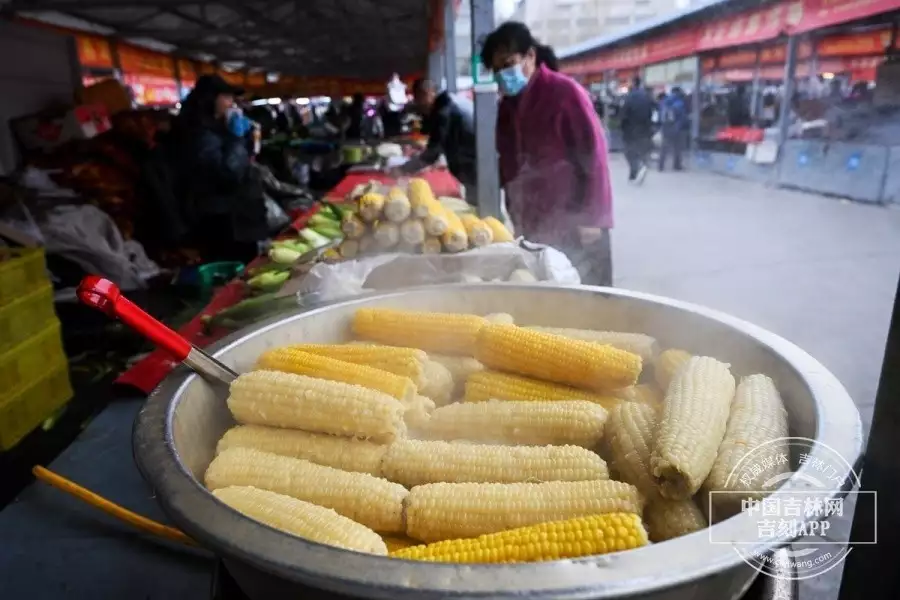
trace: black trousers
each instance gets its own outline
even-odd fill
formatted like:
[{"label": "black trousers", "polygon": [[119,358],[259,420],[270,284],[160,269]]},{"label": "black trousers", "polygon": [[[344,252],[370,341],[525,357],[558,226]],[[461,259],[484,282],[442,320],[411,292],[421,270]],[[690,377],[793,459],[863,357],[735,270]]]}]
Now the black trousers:
[{"label": "black trousers", "polygon": [[652,146],[652,138],[638,138],[636,139],[628,139],[624,141],[624,153],[629,166],[629,179],[635,179],[638,173],[642,167],[646,166],[650,150]]},{"label": "black trousers", "polygon": [[674,169],[678,170],[682,169],[682,157],[686,143],[686,136],[685,132],[675,132],[663,135],[662,144],[659,157],[659,167],[660,171],[664,170],[669,154],[673,155],[673,163]]},{"label": "black trousers", "polygon": [[581,276],[581,281],[583,285],[606,286],[612,286],[613,280],[613,273],[610,234],[611,230],[604,228],[602,237],[597,241],[587,245],[576,242],[561,250],[565,253]]}]

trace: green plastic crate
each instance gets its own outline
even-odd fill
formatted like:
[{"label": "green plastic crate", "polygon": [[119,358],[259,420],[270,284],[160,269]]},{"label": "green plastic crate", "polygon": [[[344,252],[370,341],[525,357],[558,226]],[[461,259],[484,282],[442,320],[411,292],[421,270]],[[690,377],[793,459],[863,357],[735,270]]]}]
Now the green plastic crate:
[{"label": "green plastic crate", "polygon": [[38,379],[12,396],[0,401],[0,450],[8,450],[12,448],[27,435],[38,427],[71,399],[73,394],[70,382],[67,364],[64,362],[47,371]]},{"label": "green plastic crate", "polygon": [[53,287],[49,283],[0,308],[0,355],[44,329],[55,321]]},{"label": "green plastic crate", "polygon": [[47,284],[48,280],[46,272],[44,252],[39,248],[24,248],[20,249],[0,248],[0,306],[3,306]]},{"label": "green plastic crate", "polygon": [[59,322],[55,321],[35,335],[11,349],[0,355],[0,402],[4,402],[8,398],[14,396],[22,389],[29,386],[47,373],[47,365],[66,364],[67,360],[61,340]]}]

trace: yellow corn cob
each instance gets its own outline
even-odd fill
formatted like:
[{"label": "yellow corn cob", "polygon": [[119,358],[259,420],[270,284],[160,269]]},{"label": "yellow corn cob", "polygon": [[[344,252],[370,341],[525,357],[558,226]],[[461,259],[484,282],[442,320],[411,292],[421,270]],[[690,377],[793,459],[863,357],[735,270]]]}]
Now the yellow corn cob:
[{"label": "yellow corn cob", "polygon": [[439,562],[468,563],[515,563],[548,561],[617,552],[642,547],[648,543],[648,537],[639,515],[631,513],[612,513],[551,522],[484,535],[471,539],[457,539],[410,547],[390,552],[393,558]]},{"label": "yellow corn cob", "polygon": [[362,345],[351,343],[349,344],[298,344],[290,347],[300,351],[327,357],[349,363],[367,366],[410,379],[416,387],[422,387],[424,383],[424,364],[430,357],[423,351],[418,349],[387,346]]},{"label": "yellow corn cob", "polygon": [[330,264],[334,263],[339,262],[344,258],[339,249],[335,248],[328,248],[323,251],[321,255],[321,259],[325,262]]},{"label": "yellow corn cob", "polygon": [[656,411],[653,407],[633,402],[624,402],[610,411],[609,420],[606,426],[606,443],[610,460],[610,466],[621,480],[634,485],[649,500],[659,495],[658,487],[651,473],[650,460],[658,423]]},{"label": "yellow corn cob", "polygon": [[414,401],[407,406],[404,418],[408,429],[417,431],[426,426],[432,414],[436,407],[434,401],[427,397],[418,395]]},{"label": "yellow corn cob", "polygon": [[482,317],[466,314],[404,311],[388,309],[365,308],[356,311],[352,324],[354,334],[365,339],[387,344],[418,348],[425,350],[454,355],[470,356],[474,349],[479,330],[487,323]]},{"label": "yellow corn cob", "polygon": [[381,476],[381,463],[388,446],[353,438],[253,425],[242,425],[228,430],[219,441],[217,447],[217,455],[231,448],[248,448],[309,461],[318,464],[348,471],[366,473],[377,476]]},{"label": "yellow corn cob", "polygon": [[443,247],[440,238],[434,237],[426,237],[422,245],[421,250],[423,254],[438,254],[442,253]]},{"label": "yellow corn cob", "polygon": [[359,255],[365,255],[369,254],[373,252],[377,249],[377,244],[374,237],[373,233],[367,233],[359,239]]},{"label": "yellow corn cob", "polygon": [[655,408],[661,407],[663,401],[664,395],[655,385],[649,384],[640,384],[612,392],[614,396],[633,402],[650,405]]},{"label": "yellow corn cob", "polygon": [[365,225],[354,213],[347,212],[342,219],[341,226],[341,230],[347,238],[356,239],[363,237],[367,230]]},{"label": "yellow corn cob", "polygon": [[573,446],[506,446],[406,439],[395,442],[389,448],[382,462],[382,473],[385,478],[408,487],[439,482],[462,483],[466,482],[509,483],[533,481],[579,481],[608,479],[609,475],[606,464],[598,455],[584,448]]},{"label": "yellow corn cob", "polygon": [[422,244],[425,240],[425,230],[421,221],[417,219],[410,219],[400,224],[400,237],[402,242],[414,245]]},{"label": "yellow corn cob", "polygon": [[228,506],[250,518],[282,531],[316,542],[345,549],[380,555],[387,555],[389,549],[380,536],[370,529],[330,509],[284,495],[261,489],[244,486],[233,486],[214,490],[213,495]]},{"label": "yellow corn cob", "polygon": [[414,546],[421,545],[421,542],[412,539],[405,536],[399,535],[394,536],[382,535],[382,542],[387,546],[388,553],[395,552]]},{"label": "yellow corn cob", "polygon": [[455,388],[455,381],[451,371],[441,363],[433,360],[429,360],[424,363],[424,371],[423,375],[424,383],[418,390],[422,395],[432,399],[437,406],[444,406],[452,401]]},{"label": "yellow corn cob", "polygon": [[485,370],[470,375],[466,381],[464,402],[481,402],[489,400],[551,401],[570,400],[585,400],[599,404],[608,410],[622,401],[612,395],[606,396],[570,387],[529,378],[495,371]]},{"label": "yellow corn cob", "polygon": [[359,200],[359,208],[358,215],[363,221],[371,223],[377,220],[381,216],[386,199],[384,195],[377,193],[371,192],[363,195]]},{"label": "yellow corn cob", "polygon": [[[703,487],[705,491],[732,492],[728,494],[712,494],[711,499],[715,521],[728,517],[741,511],[741,500],[747,498],[760,498],[763,494],[750,494],[746,492],[768,490],[778,487],[790,469],[788,460],[790,450],[784,441],[788,435],[788,417],[781,398],[773,381],[765,375],[757,374],[743,378],[737,387],[724,438],[718,449],[716,459]],[[763,472],[753,478],[753,484],[749,489],[741,479],[746,474],[753,475],[751,470],[754,466],[763,468]],[[750,452],[753,458],[746,458]]]},{"label": "yellow corn cob", "polygon": [[657,352],[657,344],[656,339],[646,334],[570,328],[540,327],[533,326],[527,328],[533,330],[583,341],[592,342],[611,346],[641,356],[643,361],[649,362],[653,360]]},{"label": "yellow corn cob", "polygon": [[709,522],[699,508],[692,499],[676,500],[666,500],[659,497],[649,502],[644,512],[644,517],[650,538],[653,542],[658,543],[686,535],[704,529],[709,526]]},{"label": "yellow corn cob", "polygon": [[514,317],[510,314],[506,313],[491,313],[484,316],[489,323],[496,324],[515,325],[515,321]]},{"label": "yellow corn cob", "polygon": [[411,210],[411,204],[406,194],[399,187],[395,187],[390,190],[383,210],[385,218],[389,221],[397,223],[403,222],[410,216]]},{"label": "yellow corn cob", "polygon": [[472,537],[541,523],[599,514],[622,512],[642,514],[643,500],[636,488],[625,483],[609,480],[593,481],[529,483],[440,483],[417,486],[410,491],[406,501],[407,535],[412,538],[426,542]]},{"label": "yellow corn cob", "polygon": [[466,229],[463,225],[458,215],[452,211],[445,209],[448,226],[447,230],[441,235],[441,239],[444,249],[449,252],[460,252],[466,250],[469,246],[469,241]]},{"label": "yellow corn cob", "polygon": [[403,419],[404,407],[400,401],[386,394],[360,386],[275,371],[254,371],[240,376],[232,383],[227,403],[229,410],[239,423],[298,429],[314,432],[351,436],[386,442],[407,434]]},{"label": "yellow corn cob", "polygon": [[372,367],[339,360],[322,355],[304,352],[293,346],[286,346],[265,351],[257,360],[255,369],[279,371],[356,385],[379,391],[402,401],[411,401],[416,393],[416,387],[412,380]]},{"label": "yellow corn cob", "polygon": [[341,243],[338,249],[341,257],[347,259],[352,259],[357,257],[359,253],[359,247],[360,245],[358,241],[353,239],[344,239]]},{"label": "yellow corn cob", "polygon": [[470,375],[481,371],[485,369],[476,359],[469,357],[452,356],[435,354],[428,355],[432,360],[444,366],[450,372],[454,384],[452,392],[452,397],[461,397],[464,393],[466,381]]},{"label": "yellow corn cob", "polygon": [[493,230],[485,223],[475,215],[468,213],[460,216],[460,220],[465,228],[467,236],[473,247],[480,247],[488,245],[493,242]]},{"label": "yellow corn cob", "polygon": [[379,221],[374,226],[373,231],[373,235],[376,247],[384,250],[392,248],[398,244],[400,238],[399,227],[397,224],[389,221]]},{"label": "yellow corn cob", "polygon": [[502,243],[515,241],[509,230],[497,218],[490,216],[484,218],[483,221],[492,231],[493,243]]},{"label": "yellow corn cob", "polygon": [[479,332],[474,356],[487,367],[594,391],[609,391],[635,384],[641,370],[642,362],[640,356],[611,347],[534,331],[512,325],[485,325]]},{"label": "yellow corn cob", "polygon": [[408,197],[410,201],[414,217],[424,218],[428,213],[429,207],[436,205],[437,201],[428,182],[421,178],[412,178],[408,184]]},{"label": "yellow corn cob", "polygon": [[400,485],[367,474],[350,472],[315,464],[311,462],[246,448],[232,448],[218,455],[211,463],[205,474],[205,484],[211,491],[231,486],[250,486],[271,491],[333,509],[342,515],[380,532],[393,533],[403,531],[403,503],[408,491]]},{"label": "yellow corn cob", "polygon": [[692,355],[684,350],[676,349],[667,349],[659,354],[654,364],[654,376],[658,386],[665,393],[668,389],[669,384],[677,371],[690,360]]},{"label": "yellow corn cob", "polygon": [[600,405],[585,401],[534,402],[530,401],[493,401],[452,404],[435,410],[425,427],[421,429],[421,437],[429,439],[466,440],[485,443],[531,445],[564,445],[569,444],[591,449],[595,448],[603,438],[604,426],[607,420],[607,411]]},{"label": "yellow corn cob", "polygon": [[692,357],[676,374],[669,386],[659,420],[656,443],[651,456],[651,470],[663,496],[671,500],[686,499],[695,494],[711,471],[719,447],[724,437],[730,409],[735,391],[735,383],[727,365],[709,357]]},{"label": "yellow corn cob", "polygon": [[450,216],[452,212],[447,210],[439,204],[435,203],[434,205],[429,206],[428,213],[424,218],[423,222],[427,234],[433,236],[441,236],[449,230],[451,226],[451,221]]}]

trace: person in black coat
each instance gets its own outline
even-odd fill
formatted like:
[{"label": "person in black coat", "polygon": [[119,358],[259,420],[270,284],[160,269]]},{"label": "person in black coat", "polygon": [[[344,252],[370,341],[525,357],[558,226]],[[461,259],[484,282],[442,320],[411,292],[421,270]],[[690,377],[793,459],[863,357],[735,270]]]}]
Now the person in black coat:
[{"label": "person in black coat", "polygon": [[653,98],[643,86],[640,77],[635,77],[632,88],[625,99],[621,114],[621,125],[626,158],[629,165],[629,180],[641,183],[646,175],[647,171],[647,159],[652,148],[653,124],[653,116],[656,106]]},{"label": "person in black coat", "polygon": [[192,241],[198,245],[207,260],[249,260],[257,254],[257,242],[267,238],[268,232],[262,184],[256,170],[252,168],[247,141],[252,125],[249,119],[234,108],[235,97],[242,94],[243,90],[233,87],[217,75],[205,75],[200,77],[175,120],[167,146],[175,172],[176,194],[181,200]]}]

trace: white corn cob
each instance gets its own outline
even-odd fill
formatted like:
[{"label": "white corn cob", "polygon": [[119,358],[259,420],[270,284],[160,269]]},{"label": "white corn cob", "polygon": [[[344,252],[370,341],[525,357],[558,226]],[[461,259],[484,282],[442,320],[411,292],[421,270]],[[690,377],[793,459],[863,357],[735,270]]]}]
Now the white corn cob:
[{"label": "white corn cob", "polygon": [[399,226],[395,223],[388,221],[379,221],[375,226],[373,232],[375,242],[377,247],[383,249],[387,249],[395,247],[400,240]]},{"label": "white corn cob", "polygon": [[425,239],[425,232],[424,227],[421,221],[416,219],[411,219],[404,222],[400,225],[400,236],[402,241],[414,245],[422,244]]},{"label": "white corn cob", "polygon": [[405,193],[399,188],[394,187],[390,190],[384,206],[384,215],[387,220],[392,222],[399,223],[403,222],[410,216],[411,210],[411,205],[409,200]]},{"label": "white corn cob", "polygon": [[683,350],[672,348],[661,352],[654,363],[654,376],[658,386],[665,394],[671,381],[679,369],[689,361],[692,355]]},{"label": "white corn cob", "polygon": [[470,357],[455,356],[436,354],[429,354],[429,358],[433,361],[442,365],[448,370],[452,377],[454,384],[452,398],[460,397],[464,394],[466,381],[470,375],[484,370],[484,366],[474,358]]},{"label": "white corn cob", "polygon": [[710,524],[700,509],[692,499],[678,500],[668,500],[657,498],[648,502],[647,506],[644,511],[644,519],[652,542],[658,543],[686,535],[707,528]]},{"label": "white corn cob", "polygon": [[432,399],[437,406],[443,406],[451,402],[455,386],[453,375],[449,369],[439,362],[432,360],[426,360],[423,365],[423,374],[424,384],[419,389],[420,394]]}]

